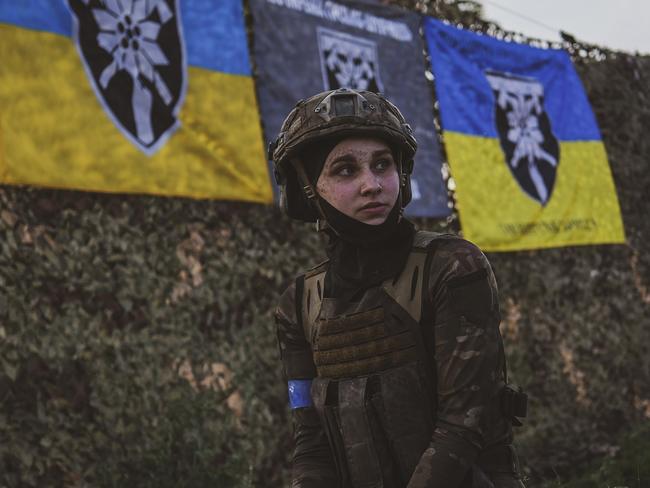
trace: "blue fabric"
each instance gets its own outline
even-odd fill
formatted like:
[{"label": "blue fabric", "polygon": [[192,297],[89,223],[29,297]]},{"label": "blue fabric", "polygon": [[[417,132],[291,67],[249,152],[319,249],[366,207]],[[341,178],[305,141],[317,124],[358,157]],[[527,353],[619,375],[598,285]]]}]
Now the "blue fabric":
[{"label": "blue fabric", "polygon": [[185,39],[188,64],[213,70],[234,74],[250,76],[251,72],[245,26],[243,9],[241,0],[180,0],[181,16]]},{"label": "blue fabric", "polygon": [[72,15],[67,6],[66,0],[0,0],[0,22],[14,25],[25,28],[69,36],[72,34]]},{"label": "blue fabric", "polygon": [[544,107],[549,117],[556,137],[563,141],[601,140],[600,132],[582,84],[567,53],[563,50],[538,48],[501,40],[451,26],[430,17],[424,17],[424,31],[430,55],[440,107],[443,130],[485,137],[498,137],[494,122],[494,99],[492,90],[485,75],[487,69],[520,76],[536,78],[544,87]]},{"label": "blue fabric", "polygon": [[313,406],[313,402],[311,396],[311,388],[312,380],[288,380],[288,392],[290,408],[294,409]]},{"label": "blue fabric", "polygon": [[[194,66],[232,74],[251,76],[251,71],[242,4],[241,0],[179,0],[180,14],[188,64]],[[72,14],[68,7],[67,0],[0,0],[0,22],[12,24],[26,28],[68,36],[72,36]]]}]

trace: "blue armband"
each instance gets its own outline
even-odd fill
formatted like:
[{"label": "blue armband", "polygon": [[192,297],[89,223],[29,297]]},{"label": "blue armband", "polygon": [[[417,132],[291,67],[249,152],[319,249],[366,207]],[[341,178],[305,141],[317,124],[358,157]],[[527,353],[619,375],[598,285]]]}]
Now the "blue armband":
[{"label": "blue armband", "polygon": [[312,380],[288,380],[288,392],[290,408],[294,409],[313,406],[313,403],[311,395],[311,388]]}]

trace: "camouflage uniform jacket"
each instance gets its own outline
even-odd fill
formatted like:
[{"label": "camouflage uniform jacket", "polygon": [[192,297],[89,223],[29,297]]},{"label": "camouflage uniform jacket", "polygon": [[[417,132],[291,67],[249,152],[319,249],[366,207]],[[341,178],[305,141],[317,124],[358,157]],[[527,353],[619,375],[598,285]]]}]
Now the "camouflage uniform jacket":
[{"label": "camouflage uniform jacket", "polygon": [[[500,319],[496,281],[486,257],[474,244],[455,236],[435,240],[425,272],[423,314],[420,324],[428,365],[419,364],[413,334],[393,323],[380,287],[370,287],[357,302],[342,303],[324,298],[313,335],[307,339],[302,323],[301,297],[296,295],[296,283],[292,284],[283,294],[276,312],[278,339],[285,377],[290,382],[309,382],[316,405],[306,404],[293,409],[295,448],[293,459],[293,488],[339,487],[344,488],[377,487],[394,488],[521,487],[512,442],[511,420],[505,417],[500,406],[500,396],[504,383],[504,354],[499,328]],[[355,395],[360,398],[361,414],[353,409]],[[433,380],[428,382],[423,371],[428,366]],[[434,389],[428,402],[425,388]]]}]

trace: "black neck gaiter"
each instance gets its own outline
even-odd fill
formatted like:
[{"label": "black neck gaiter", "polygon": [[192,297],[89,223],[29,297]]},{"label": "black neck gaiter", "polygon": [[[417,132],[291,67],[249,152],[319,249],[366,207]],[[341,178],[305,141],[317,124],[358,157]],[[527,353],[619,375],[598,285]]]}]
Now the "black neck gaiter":
[{"label": "black neck gaiter", "polygon": [[376,286],[388,278],[396,276],[403,267],[411,250],[415,231],[413,224],[404,218],[400,219],[400,211],[398,203],[393,207],[385,222],[379,225],[366,224],[347,216],[330,205],[323,199],[319,199],[329,225],[336,231],[328,230],[330,241],[327,248],[327,254],[330,260],[329,270],[325,280],[325,297],[354,300],[359,293],[372,286]]}]

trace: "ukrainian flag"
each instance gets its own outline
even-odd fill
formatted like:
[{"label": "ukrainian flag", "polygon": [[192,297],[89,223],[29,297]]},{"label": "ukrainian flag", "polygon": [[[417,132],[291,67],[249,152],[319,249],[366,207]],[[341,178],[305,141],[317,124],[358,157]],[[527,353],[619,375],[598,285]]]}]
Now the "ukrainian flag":
[{"label": "ukrainian flag", "polygon": [[625,239],[618,201],[601,135],[582,85],[566,52],[553,49],[541,49],[505,41],[455,28],[432,18],[425,18],[424,27],[434,74],[447,155],[456,187],[456,199],[464,236],[487,251],[504,251],[583,244],[622,243]]},{"label": "ukrainian flag", "polygon": [[144,193],[271,203],[273,197],[267,168],[246,39],[241,0],[0,0],[0,182],[108,192]]}]

